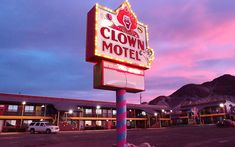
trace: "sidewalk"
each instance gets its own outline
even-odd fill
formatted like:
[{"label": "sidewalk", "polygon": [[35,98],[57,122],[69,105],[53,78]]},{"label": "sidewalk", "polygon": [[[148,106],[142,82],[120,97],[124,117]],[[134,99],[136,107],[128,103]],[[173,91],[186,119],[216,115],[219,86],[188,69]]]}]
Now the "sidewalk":
[{"label": "sidewalk", "polygon": [[[114,132],[117,130],[115,129],[105,129],[103,130],[87,130],[71,131],[59,131],[58,134],[74,133],[83,133],[98,132]],[[0,136],[3,135],[9,135],[22,134],[26,134],[30,132],[0,132]],[[164,129],[162,128],[133,128],[131,129],[127,129],[127,131],[141,130],[152,129]]]},{"label": "sidewalk", "polygon": [[3,135],[11,135],[24,134],[28,132],[26,132],[0,132],[0,136]]}]

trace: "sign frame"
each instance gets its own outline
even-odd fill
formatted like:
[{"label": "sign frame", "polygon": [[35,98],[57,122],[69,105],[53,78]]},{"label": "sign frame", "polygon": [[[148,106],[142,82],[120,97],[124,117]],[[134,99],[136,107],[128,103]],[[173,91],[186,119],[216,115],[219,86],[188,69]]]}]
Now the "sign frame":
[{"label": "sign frame", "polygon": [[[137,17],[133,11],[128,1],[126,1],[114,11],[101,5],[97,4],[88,12],[87,19],[87,28],[86,49],[86,61],[96,63],[96,62],[100,62],[102,60],[106,60],[115,62],[130,66],[136,67],[145,70],[150,68],[151,64],[154,59],[154,53],[153,49],[150,48],[148,44],[148,26],[138,21]],[[100,30],[98,30],[99,21],[99,17],[98,15],[101,10],[107,11],[107,13],[110,13],[116,15],[119,11],[120,10],[124,8],[124,7],[128,7],[128,9],[133,16],[136,20],[138,25],[143,26],[140,28],[144,28],[145,39],[144,42],[145,42],[144,47],[145,50],[136,50],[136,55],[144,56],[144,57],[146,61],[140,64],[132,60],[128,60],[124,58],[113,57],[113,56],[105,54],[100,53],[98,47],[99,44],[98,39],[99,34],[98,36]]]}]

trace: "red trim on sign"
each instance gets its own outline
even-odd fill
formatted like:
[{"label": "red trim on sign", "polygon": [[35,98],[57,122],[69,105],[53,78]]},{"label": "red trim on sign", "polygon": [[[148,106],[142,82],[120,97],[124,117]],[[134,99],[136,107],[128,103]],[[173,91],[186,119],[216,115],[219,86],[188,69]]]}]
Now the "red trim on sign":
[{"label": "red trim on sign", "polygon": [[86,38],[86,61],[92,61],[95,56],[95,30],[96,14],[96,6],[95,6],[88,12],[87,17],[87,21]]},{"label": "red trim on sign", "polygon": [[107,68],[105,69],[110,69],[118,71],[123,73],[127,73],[139,76],[144,76],[144,74],[139,74],[133,73],[126,71],[124,71],[122,70],[109,67],[105,67],[102,69]]},{"label": "red trim on sign", "polygon": [[104,85],[104,60],[102,60],[101,67],[102,68],[101,70],[102,74],[101,72],[102,76],[102,85]]},{"label": "red trim on sign", "polygon": [[124,89],[128,92],[135,92],[133,93],[144,91],[144,88],[143,90],[141,89],[129,88],[117,86],[110,84],[105,84],[107,85],[102,85],[104,86],[100,88],[103,89],[115,90],[120,89]]}]

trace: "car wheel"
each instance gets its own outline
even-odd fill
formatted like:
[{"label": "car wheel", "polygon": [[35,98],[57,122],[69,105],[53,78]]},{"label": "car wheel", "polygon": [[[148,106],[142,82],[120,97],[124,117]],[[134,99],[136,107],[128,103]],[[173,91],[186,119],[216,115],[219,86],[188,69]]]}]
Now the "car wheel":
[{"label": "car wheel", "polygon": [[51,132],[50,128],[49,130],[48,128],[46,131],[46,134],[50,134]]},{"label": "car wheel", "polygon": [[30,133],[33,134],[35,133],[35,129],[30,129]]}]

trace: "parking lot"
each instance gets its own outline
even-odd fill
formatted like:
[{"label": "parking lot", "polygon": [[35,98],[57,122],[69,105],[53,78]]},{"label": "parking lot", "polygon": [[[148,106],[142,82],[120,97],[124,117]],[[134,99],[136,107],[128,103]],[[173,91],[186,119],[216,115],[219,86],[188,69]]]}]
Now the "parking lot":
[{"label": "parking lot", "polygon": [[[235,128],[217,128],[214,126],[186,126],[184,127],[175,127],[156,129],[134,129],[128,130],[128,142],[138,145],[144,142],[148,142],[152,145],[159,147],[209,147],[207,146],[217,147],[234,146],[235,142]],[[27,133],[11,134],[0,134],[0,146],[3,147],[16,147],[23,146],[28,147],[45,146],[62,147],[66,146],[91,147],[110,147],[114,144],[116,140],[115,135],[115,130],[104,130],[102,131],[91,131],[69,132],[61,132],[57,134],[31,134]]]}]

